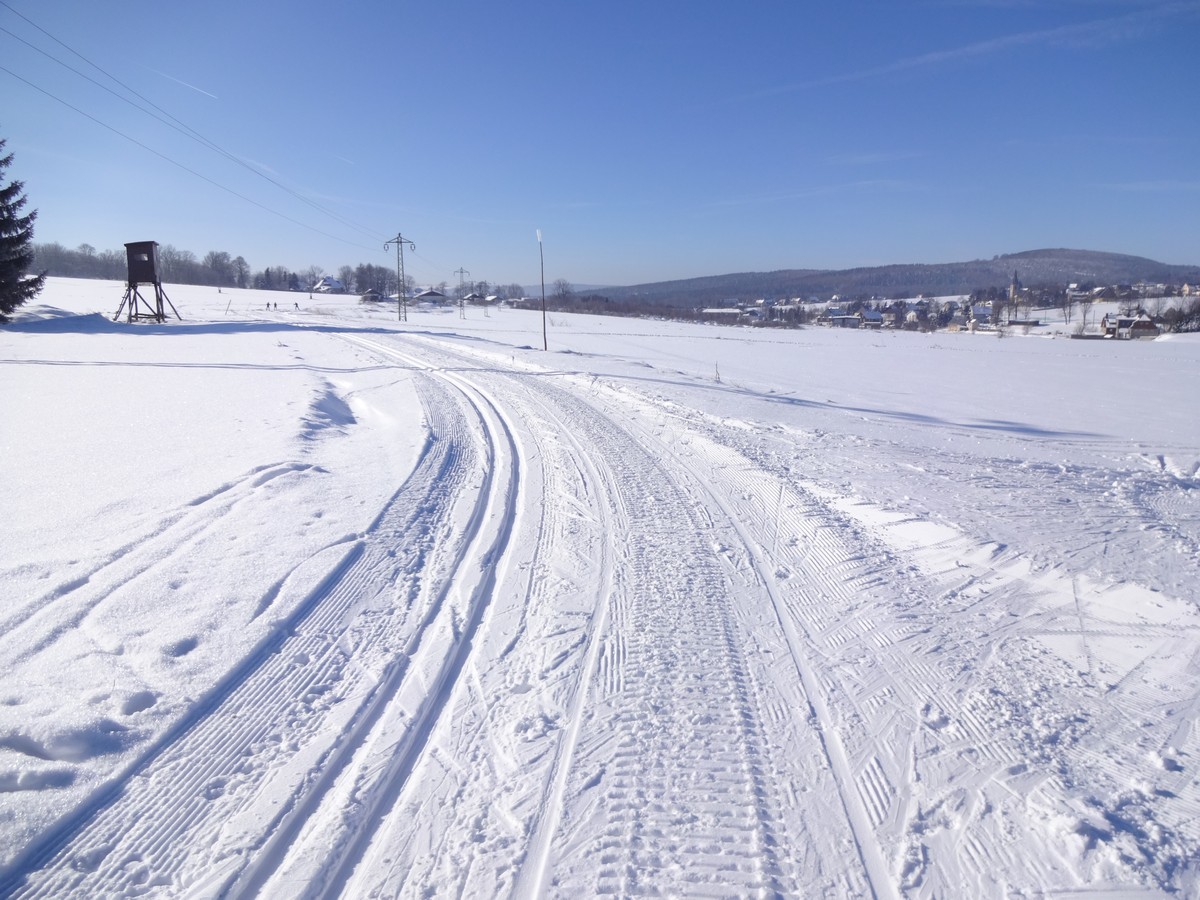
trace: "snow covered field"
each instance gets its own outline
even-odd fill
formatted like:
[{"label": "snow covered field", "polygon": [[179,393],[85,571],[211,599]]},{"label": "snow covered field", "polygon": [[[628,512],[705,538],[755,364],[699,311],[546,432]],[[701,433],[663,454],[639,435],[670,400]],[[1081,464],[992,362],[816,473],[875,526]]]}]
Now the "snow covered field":
[{"label": "snow covered field", "polygon": [[133,326],[111,323],[124,285],[51,278],[38,303],[0,333],[4,404],[0,636],[0,895],[249,897],[758,895],[875,897],[1147,896],[1200,894],[1200,335],[1121,343],[1029,336],[756,330],[552,314],[547,354],[538,313],[414,308],[408,318],[346,298],[166,286],[184,322]]}]

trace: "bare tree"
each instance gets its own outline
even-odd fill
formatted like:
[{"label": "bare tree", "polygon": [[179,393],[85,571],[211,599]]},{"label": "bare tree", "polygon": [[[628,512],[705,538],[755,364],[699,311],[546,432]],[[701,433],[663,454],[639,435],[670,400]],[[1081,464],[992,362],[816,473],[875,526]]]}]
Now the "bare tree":
[{"label": "bare tree", "polygon": [[212,283],[218,285],[231,285],[235,283],[235,279],[233,262],[229,253],[224,251],[209,251],[205,256],[202,264],[211,274]]},{"label": "bare tree", "polygon": [[245,288],[249,285],[251,271],[249,263],[240,255],[234,259],[232,264],[236,281],[236,285],[240,288]]},{"label": "bare tree", "polygon": [[180,252],[171,244],[164,244],[157,249],[157,258],[160,269],[160,274],[163,280],[168,281],[177,280],[177,272],[179,268]]},{"label": "bare tree", "polygon": [[102,277],[115,280],[124,278],[127,270],[127,259],[125,253],[115,250],[105,250],[98,255],[101,268]]},{"label": "bare tree", "polygon": [[1007,297],[1003,298],[997,298],[992,302],[991,307],[990,321],[993,326],[999,328],[1006,320],[1006,316],[1011,314],[1008,309],[1008,302]]},{"label": "bare tree", "polygon": [[1091,314],[1093,311],[1091,300],[1085,300],[1080,303],[1080,321],[1075,329],[1075,333],[1080,334],[1086,332]]},{"label": "bare tree", "polygon": [[325,273],[322,267],[316,265],[312,265],[301,272],[301,277],[306,287],[310,289],[316,285],[323,277]]},{"label": "bare tree", "polygon": [[1059,306],[1063,314],[1065,323],[1070,324],[1075,304],[1075,297],[1074,293],[1070,288],[1061,292],[1058,297]]}]

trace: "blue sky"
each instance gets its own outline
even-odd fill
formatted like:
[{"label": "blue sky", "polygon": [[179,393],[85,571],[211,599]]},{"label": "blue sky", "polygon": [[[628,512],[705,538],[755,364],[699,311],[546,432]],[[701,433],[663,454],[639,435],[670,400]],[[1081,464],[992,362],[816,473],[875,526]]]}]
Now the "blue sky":
[{"label": "blue sky", "polygon": [[[616,0],[603,4],[506,2],[209,2],[201,4],[0,0],[0,132],[38,218],[36,240],[116,249],[134,239],[244,256],[254,268],[395,264],[382,242],[400,232],[417,244],[405,267],[421,284],[456,280],[455,269],[492,282],[538,282],[537,228],[543,231],[547,278],[588,285],[625,284],[732,272],[967,260],[1047,246],[1108,250],[1190,265],[1200,260],[1200,3],[1127,0],[935,0],[899,3]],[[128,94],[119,81],[209,142],[194,140],[120,99]]]}]

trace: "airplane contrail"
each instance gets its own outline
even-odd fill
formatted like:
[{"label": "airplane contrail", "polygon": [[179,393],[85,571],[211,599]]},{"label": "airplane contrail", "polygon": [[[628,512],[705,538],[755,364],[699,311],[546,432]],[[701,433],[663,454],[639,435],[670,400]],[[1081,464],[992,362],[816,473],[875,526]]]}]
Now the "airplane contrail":
[{"label": "airplane contrail", "polygon": [[142,64],[144,68],[160,76],[168,79],[213,99],[220,99],[217,96],[196,86],[157,70],[149,67]]}]

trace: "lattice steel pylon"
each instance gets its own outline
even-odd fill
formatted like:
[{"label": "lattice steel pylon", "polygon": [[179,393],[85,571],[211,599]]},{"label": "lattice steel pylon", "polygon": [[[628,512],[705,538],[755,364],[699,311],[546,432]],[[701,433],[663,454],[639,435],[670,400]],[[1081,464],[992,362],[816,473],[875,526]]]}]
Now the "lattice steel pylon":
[{"label": "lattice steel pylon", "polygon": [[397,281],[398,321],[407,322],[407,302],[406,277],[404,272],[403,249],[406,244],[415,251],[415,244],[398,233],[396,237],[385,242],[385,250],[392,244],[396,244],[397,252]]}]

